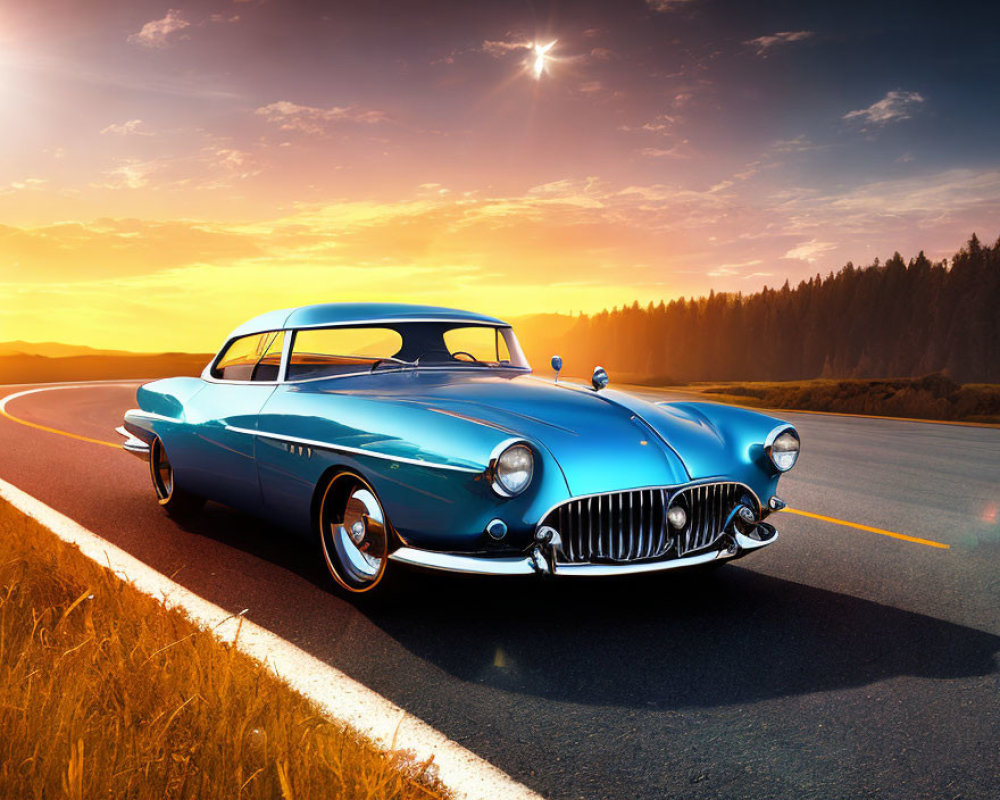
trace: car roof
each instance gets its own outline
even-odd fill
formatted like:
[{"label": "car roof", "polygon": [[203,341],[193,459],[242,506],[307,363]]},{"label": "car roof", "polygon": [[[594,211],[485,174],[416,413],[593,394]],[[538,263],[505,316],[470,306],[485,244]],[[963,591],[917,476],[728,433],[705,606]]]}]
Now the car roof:
[{"label": "car roof", "polygon": [[434,306],[394,303],[326,303],[272,311],[254,318],[237,327],[227,339],[265,331],[383,322],[433,321],[507,326],[502,320],[473,312]]}]

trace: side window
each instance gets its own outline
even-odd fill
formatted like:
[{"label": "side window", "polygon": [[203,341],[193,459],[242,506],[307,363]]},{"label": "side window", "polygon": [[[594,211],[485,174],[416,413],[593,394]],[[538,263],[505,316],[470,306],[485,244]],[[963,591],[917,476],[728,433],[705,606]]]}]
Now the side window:
[{"label": "side window", "polygon": [[374,327],[342,327],[338,328],[300,330],[295,334],[288,369],[288,379],[316,378],[361,372],[372,369],[379,361],[395,357],[402,347],[403,341],[401,335],[393,329]]},{"label": "side window", "polygon": [[252,374],[251,381],[276,381],[278,377],[286,332],[279,331],[269,335],[270,339],[265,351],[257,363]]},{"label": "side window", "polygon": [[474,361],[493,365],[499,365],[510,362],[510,354],[505,340],[497,328],[488,326],[471,326],[450,329],[444,333],[444,341],[449,353],[457,361]]},{"label": "side window", "polygon": [[240,381],[251,381],[255,367],[267,351],[271,342],[277,335],[273,332],[269,332],[242,337],[231,342],[212,370],[212,376],[218,379]]}]

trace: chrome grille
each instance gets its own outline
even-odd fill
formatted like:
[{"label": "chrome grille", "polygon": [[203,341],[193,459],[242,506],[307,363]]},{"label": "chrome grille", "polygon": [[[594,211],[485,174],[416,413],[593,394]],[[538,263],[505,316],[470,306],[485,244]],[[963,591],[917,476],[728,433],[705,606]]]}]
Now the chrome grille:
[{"label": "chrome grille", "polygon": [[697,486],[684,489],[677,493],[672,501],[684,503],[688,514],[688,523],[677,535],[678,556],[708,547],[721,537],[730,513],[746,491],[745,487],[735,483],[723,483]]},{"label": "chrome grille", "polygon": [[[737,483],[717,483],[678,488],[652,488],[603,494],[570,500],[550,511],[541,524],[554,528],[559,534],[561,546],[557,553],[557,560],[564,563],[629,562],[680,556],[712,545],[723,535],[725,524],[731,511],[744,495],[752,495],[746,487]],[[666,508],[679,501],[688,513],[688,522],[682,530],[676,531],[666,523]]]}]

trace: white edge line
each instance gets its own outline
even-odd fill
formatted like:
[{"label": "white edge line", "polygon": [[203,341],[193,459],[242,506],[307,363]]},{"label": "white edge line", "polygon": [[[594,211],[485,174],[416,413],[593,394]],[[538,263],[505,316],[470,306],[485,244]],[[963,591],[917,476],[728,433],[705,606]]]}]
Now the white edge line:
[{"label": "white edge line", "polygon": [[[5,395],[0,400],[0,411],[6,412],[6,407],[9,402],[24,396],[47,391],[81,388],[88,388],[92,384],[86,384],[67,383],[63,384],[48,385]],[[130,383],[123,383],[103,382],[103,386],[111,387],[115,386],[128,387],[134,385]],[[7,387],[0,386],[0,390]]]},{"label": "white edge line", "polygon": [[326,713],[363,733],[385,748],[412,751],[420,762],[432,758],[442,782],[460,798],[492,800],[542,800],[539,795],[413,715],[347,675],[250,620],[231,613],[197,595],[86,528],[0,478],[0,496],[66,542],[77,546],[84,555],[170,608],[183,609],[195,623],[207,628],[221,641],[232,643],[239,629],[238,650],[266,665],[292,688],[319,705]]}]

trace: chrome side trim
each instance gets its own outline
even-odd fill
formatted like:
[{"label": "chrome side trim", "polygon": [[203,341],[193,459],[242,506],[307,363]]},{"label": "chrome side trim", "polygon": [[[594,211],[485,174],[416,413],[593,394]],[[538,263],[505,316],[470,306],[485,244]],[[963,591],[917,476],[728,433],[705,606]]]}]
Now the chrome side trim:
[{"label": "chrome side trim", "polygon": [[124,415],[126,421],[129,421],[129,417],[149,420],[154,421],[158,421],[180,422],[179,418],[166,416],[160,414],[139,409],[128,409]]},{"label": "chrome side trim", "polygon": [[126,430],[124,426],[120,426],[115,429],[117,433],[125,438],[122,446],[125,451],[147,462],[150,457],[150,445],[143,441]]},{"label": "chrome side trim", "polygon": [[397,562],[430,569],[467,574],[516,576],[538,574],[531,555],[525,556],[489,558],[442,553],[402,546],[390,554],[389,559]]},{"label": "chrome side trim", "polygon": [[377,458],[390,461],[437,469],[443,469],[475,474],[481,474],[487,467],[468,467],[445,464],[400,456],[396,456],[380,452],[315,440],[226,425],[225,429],[229,431],[319,449]]}]

